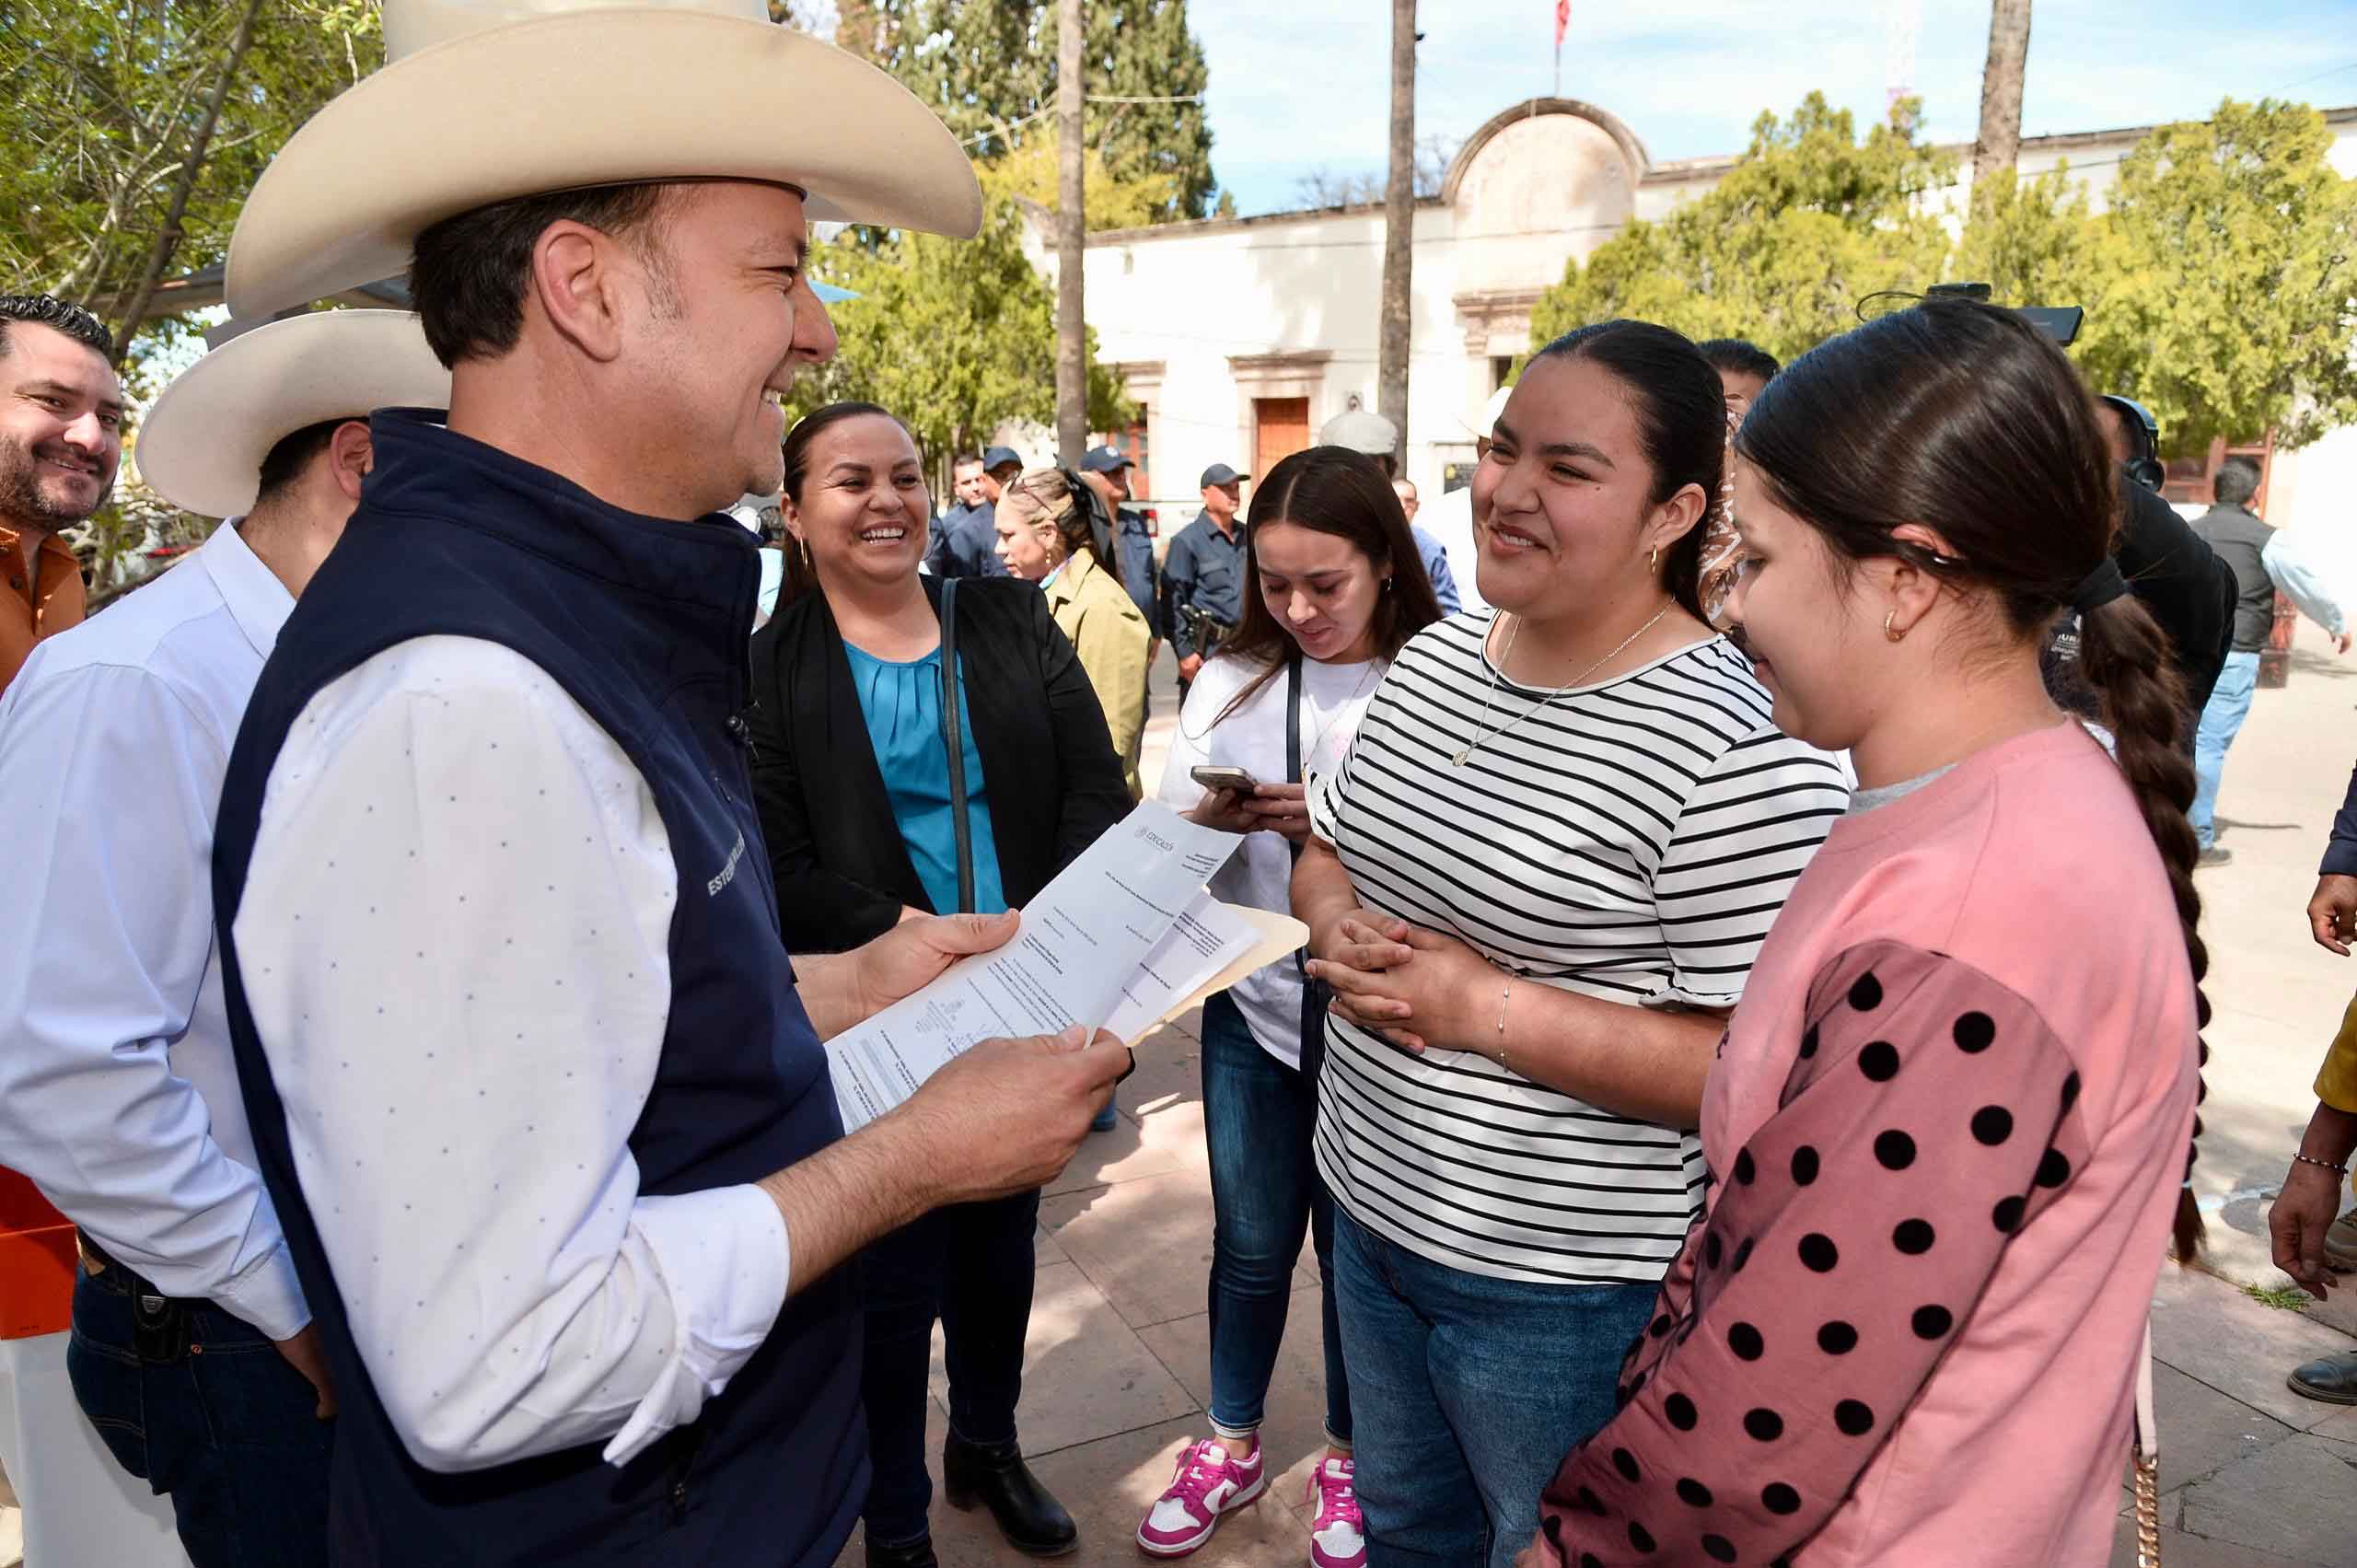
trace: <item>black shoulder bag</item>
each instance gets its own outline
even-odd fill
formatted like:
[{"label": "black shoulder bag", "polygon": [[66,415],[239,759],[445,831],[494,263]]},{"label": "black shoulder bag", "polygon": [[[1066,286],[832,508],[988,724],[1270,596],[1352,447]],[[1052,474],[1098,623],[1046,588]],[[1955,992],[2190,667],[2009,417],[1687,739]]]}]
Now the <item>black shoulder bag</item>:
[{"label": "black shoulder bag", "polygon": [[959,579],[953,577],[944,579],[941,607],[940,668],[940,728],[946,748],[958,871],[958,913],[973,912],[975,900],[973,858],[968,810],[968,786],[963,763],[962,684],[957,661],[957,621],[955,605]]},{"label": "black shoulder bag", "polygon": [[[1292,957],[1303,983],[1300,1051],[1303,1073],[1314,1089],[1323,1060],[1326,1019],[1332,994],[1329,984],[1306,975],[1306,947],[1296,949]],[[1286,680],[1286,782],[1306,783],[1300,740],[1301,720],[1302,656],[1297,650],[1288,658]],[[1288,845],[1296,863],[1303,850],[1300,843]]]}]

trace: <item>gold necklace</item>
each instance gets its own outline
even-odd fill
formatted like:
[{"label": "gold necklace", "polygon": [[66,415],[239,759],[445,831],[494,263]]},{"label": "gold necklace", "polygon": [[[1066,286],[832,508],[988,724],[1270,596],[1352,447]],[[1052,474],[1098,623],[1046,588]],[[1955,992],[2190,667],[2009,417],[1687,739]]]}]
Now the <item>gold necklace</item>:
[{"label": "gold necklace", "polygon": [[1481,745],[1500,738],[1559,699],[1577,690],[1587,678],[1624,651],[1668,614],[1674,604],[1667,604],[1608,653],[1587,667],[1565,685],[1557,688],[1494,732],[1487,731],[1487,721],[1498,683],[1498,668],[1509,660],[1522,623],[1516,615],[1498,661],[1491,667],[1483,704],[1473,739],[1448,759],[1452,767],[1464,767]]}]

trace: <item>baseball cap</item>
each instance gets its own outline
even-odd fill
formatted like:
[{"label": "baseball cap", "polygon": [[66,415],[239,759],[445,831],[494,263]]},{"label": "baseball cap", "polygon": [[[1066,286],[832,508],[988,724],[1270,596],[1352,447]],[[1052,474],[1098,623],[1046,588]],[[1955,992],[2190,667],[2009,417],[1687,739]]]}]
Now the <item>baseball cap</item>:
[{"label": "baseball cap", "polygon": [[1111,446],[1101,446],[1091,449],[1085,454],[1080,465],[1083,471],[1099,473],[1109,473],[1134,465],[1132,460]]},{"label": "baseball cap", "polygon": [[1198,488],[1207,488],[1232,483],[1249,479],[1251,475],[1235,470],[1225,463],[1215,463],[1202,471]]},{"label": "baseball cap", "polygon": [[1023,467],[1023,459],[1015,450],[1003,446],[993,446],[986,448],[982,454],[982,461],[985,471],[993,471],[1004,466]]},{"label": "baseball cap", "polygon": [[1399,440],[1398,428],[1389,419],[1366,410],[1351,410],[1336,416],[1324,425],[1319,433],[1318,445],[1338,446],[1374,457],[1388,457],[1394,455]]}]

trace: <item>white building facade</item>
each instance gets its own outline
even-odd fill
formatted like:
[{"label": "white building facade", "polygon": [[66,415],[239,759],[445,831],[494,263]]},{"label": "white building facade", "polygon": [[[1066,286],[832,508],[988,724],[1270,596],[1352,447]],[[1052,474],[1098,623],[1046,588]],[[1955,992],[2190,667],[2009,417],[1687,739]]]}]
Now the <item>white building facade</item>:
[{"label": "white building facade", "polygon": [[[1199,472],[1216,461],[1256,473],[1312,441],[1325,421],[1353,407],[1376,408],[1384,219],[1379,204],[1093,233],[1085,250],[1086,314],[1103,360],[1119,366],[1143,413],[1132,431],[1108,433],[1140,462],[1140,498],[1161,501],[1164,536],[1195,502]],[[1633,218],[1656,219],[1713,187],[1735,161],[1731,157],[1655,164],[1635,131],[1608,110],[1575,99],[1538,99],[1515,105],[1485,123],[1458,150],[1437,197],[1421,200],[1415,211],[1406,473],[1431,495],[1465,479],[1474,457],[1471,420],[1530,343],[1530,312],[1538,296]],[[2357,501],[2357,428],[2270,463],[2271,520],[2335,522]],[[2099,206],[2119,162],[2149,127],[2027,139],[2020,149],[2020,173],[2034,177],[2066,160]],[[2357,176],[2357,107],[2328,111],[2339,169]],[[1033,261],[1052,280],[1056,260],[1044,236],[1034,236]]]}]

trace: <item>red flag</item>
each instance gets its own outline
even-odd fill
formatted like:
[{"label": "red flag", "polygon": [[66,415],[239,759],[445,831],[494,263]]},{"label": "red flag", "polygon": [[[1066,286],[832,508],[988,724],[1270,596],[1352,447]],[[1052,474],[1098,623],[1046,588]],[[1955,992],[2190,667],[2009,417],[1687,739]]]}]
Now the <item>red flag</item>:
[{"label": "red flag", "polygon": [[1567,30],[1571,10],[1570,0],[1557,0],[1555,7],[1555,47],[1560,51]]}]

